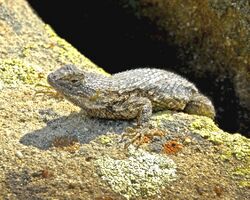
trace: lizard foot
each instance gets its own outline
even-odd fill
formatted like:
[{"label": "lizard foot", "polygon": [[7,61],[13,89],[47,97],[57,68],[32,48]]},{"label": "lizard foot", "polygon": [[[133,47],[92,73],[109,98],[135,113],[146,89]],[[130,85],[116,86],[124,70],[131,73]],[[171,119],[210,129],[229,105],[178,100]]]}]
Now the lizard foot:
[{"label": "lizard foot", "polygon": [[57,99],[63,99],[63,97],[60,93],[56,91],[50,86],[42,84],[36,84],[35,87],[39,87],[44,88],[46,89],[40,89],[35,91],[34,96],[34,97],[40,95],[45,95],[45,94],[49,96],[53,97]]},{"label": "lizard foot", "polygon": [[150,143],[155,136],[159,136],[161,137],[165,135],[166,133],[163,131],[159,129],[155,128],[144,127],[140,128],[134,128],[128,127],[124,133],[122,135],[122,141],[124,138],[128,139],[128,140],[125,144],[124,148],[126,149],[131,144],[136,144],[134,145],[138,147],[137,148],[143,144],[148,143]]}]

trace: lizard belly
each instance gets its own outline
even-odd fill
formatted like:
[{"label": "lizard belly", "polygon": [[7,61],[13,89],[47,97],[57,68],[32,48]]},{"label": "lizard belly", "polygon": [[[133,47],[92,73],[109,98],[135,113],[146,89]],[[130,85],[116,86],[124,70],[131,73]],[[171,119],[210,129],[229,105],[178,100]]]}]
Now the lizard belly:
[{"label": "lizard belly", "polygon": [[108,109],[89,109],[85,110],[89,116],[101,118],[112,119],[133,119],[137,117],[138,112],[136,111],[134,112],[130,110],[114,111],[110,109],[106,108]]}]

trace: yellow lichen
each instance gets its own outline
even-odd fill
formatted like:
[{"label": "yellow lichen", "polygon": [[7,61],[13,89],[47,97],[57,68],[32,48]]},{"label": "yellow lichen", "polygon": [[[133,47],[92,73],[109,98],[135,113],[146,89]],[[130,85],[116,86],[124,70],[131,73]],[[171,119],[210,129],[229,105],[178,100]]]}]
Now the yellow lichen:
[{"label": "yellow lichen", "polygon": [[223,145],[228,148],[224,148],[222,158],[227,159],[231,158],[233,156],[237,158],[238,159],[250,160],[250,139],[248,139],[244,137],[239,134],[231,134],[224,132],[217,127],[212,120],[208,118],[200,117],[200,118],[195,120],[191,123],[189,128],[194,132],[206,138],[214,143],[219,144],[223,144]]},{"label": "yellow lichen", "polygon": [[38,77],[38,72],[35,67],[30,65],[19,59],[3,59],[5,60],[0,60],[0,78],[4,83],[5,84],[12,85],[16,85],[19,83],[32,84],[36,83],[39,78]]},{"label": "yellow lichen", "polygon": [[220,131],[220,130],[211,119],[206,117],[200,116],[200,117],[196,119],[191,123],[190,127],[194,130],[199,131],[199,132],[202,136],[206,136],[212,132],[216,132]]},{"label": "yellow lichen", "polygon": [[152,121],[150,122],[153,126],[158,127],[162,124],[162,122],[166,120],[167,121],[172,121],[174,120],[173,113],[170,111],[169,110],[165,111],[156,113],[151,117]]},{"label": "yellow lichen", "polygon": [[250,139],[246,138],[243,136],[239,134],[231,134],[224,132],[217,127],[211,119],[200,117],[192,122],[189,127],[191,131],[200,135],[210,141],[216,144],[221,144],[219,150],[220,148],[221,154],[220,152],[219,158],[223,160],[223,161],[230,160],[233,158],[237,158],[235,159],[240,160],[244,163],[245,166],[241,166],[236,168],[234,168],[233,175],[241,176],[243,178],[237,183],[242,187],[249,187],[250,185],[249,179],[250,177],[250,168],[249,170],[250,163]]},{"label": "yellow lichen", "polygon": [[241,180],[239,182],[239,186],[244,187],[249,187],[250,189],[250,162],[246,164],[248,165],[247,166],[241,167],[235,169],[232,174],[235,176],[240,177]]},{"label": "yellow lichen", "polygon": [[107,135],[103,135],[99,137],[98,138],[98,142],[104,145],[111,145],[113,143],[113,139],[109,136]]}]

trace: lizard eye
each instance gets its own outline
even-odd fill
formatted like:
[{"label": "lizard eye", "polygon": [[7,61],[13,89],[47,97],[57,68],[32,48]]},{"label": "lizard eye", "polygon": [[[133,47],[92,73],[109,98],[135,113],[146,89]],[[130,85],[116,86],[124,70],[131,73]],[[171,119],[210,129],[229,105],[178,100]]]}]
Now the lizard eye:
[{"label": "lizard eye", "polygon": [[73,83],[75,83],[79,80],[75,79],[69,80]]},{"label": "lizard eye", "polygon": [[81,82],[79,81],[81,80],[75,79],[74,78],[69,80],[72,85],[76,86],[80,85]]}]

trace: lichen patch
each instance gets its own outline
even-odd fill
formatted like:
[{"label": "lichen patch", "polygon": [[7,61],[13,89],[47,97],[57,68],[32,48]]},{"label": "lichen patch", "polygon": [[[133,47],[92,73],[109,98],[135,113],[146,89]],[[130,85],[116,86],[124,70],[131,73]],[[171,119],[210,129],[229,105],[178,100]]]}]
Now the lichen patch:
[{"label": "lichen patch", "polygon": [[165,188],[163,187],[171,181],[176,180],[176,165],[173,160],[165,156],[151,153],[145,151],[141,149],[136,150],[133,146],[130,146],[128,150],[129,150],[129,158],[122,160],[117,160],[112,158],[108,156],[103,156],[96,160],[95,164],[98,169],[98,173],[104,181],[108,183],[113,190],[128,199],[139,196],[146,197],[158,194],[160,194],[160,189]]}]

